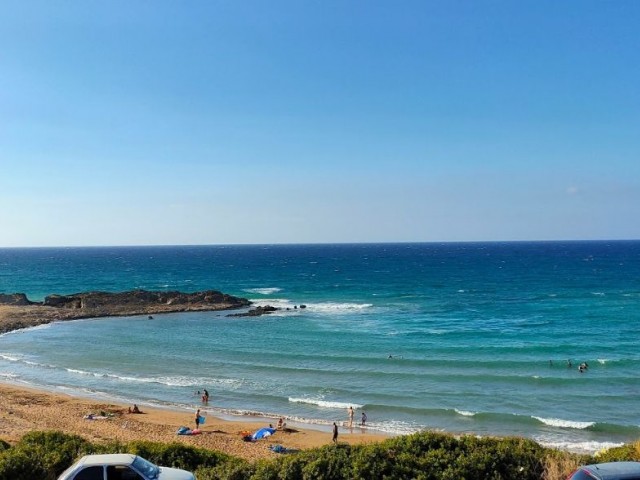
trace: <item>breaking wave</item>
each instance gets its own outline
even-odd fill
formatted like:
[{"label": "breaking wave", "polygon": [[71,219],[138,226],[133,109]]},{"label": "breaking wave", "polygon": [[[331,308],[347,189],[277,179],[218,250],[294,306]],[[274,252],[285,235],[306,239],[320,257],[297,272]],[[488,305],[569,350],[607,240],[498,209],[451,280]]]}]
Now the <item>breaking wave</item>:
[{"label": "breaking wave", "polygon": [[547,425],[555,427],[564,428],[570,428],[583,430],[593,426],[596,422],[582,422],[551,418],[546,418],[533,416],[533,418]]},{"label": "breaking wave", "polygon": [[265,295],[271,295],[275,293],[279,292],[283,289],[276,287],[267,287],[265,288],[252,288],[244,289],[243,291],[250,293]]},{"label": "breaking wave", "polygon": [[353,403],[349,403],[334,401],[329,401],[317,399],[305,398],[295,398],[289,397],[287,401],[294,403],[301,403],[314,405],[325,408],[348,409],[351,405],[354,409],[358,409],[364,406],[359,404]]}]

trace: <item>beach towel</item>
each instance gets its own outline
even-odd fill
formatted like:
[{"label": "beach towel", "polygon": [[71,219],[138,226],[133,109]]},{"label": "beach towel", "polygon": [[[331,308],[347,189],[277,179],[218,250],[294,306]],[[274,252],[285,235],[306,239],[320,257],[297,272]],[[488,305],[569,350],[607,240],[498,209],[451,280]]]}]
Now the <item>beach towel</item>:
[{"label": "beach towel", "polygon": [[198,435],[202,433],[202,431],[198,429],[193,429],[193,430],[187,427],[183,426],[181,426],[176,432],[177,435]]},{"label": "beach towel", "polygon": [[99,415],[89,414],[87,415],[86,415],[82,418],[89,420],[105,420],[110,418],[110,417],[102,415]]}]

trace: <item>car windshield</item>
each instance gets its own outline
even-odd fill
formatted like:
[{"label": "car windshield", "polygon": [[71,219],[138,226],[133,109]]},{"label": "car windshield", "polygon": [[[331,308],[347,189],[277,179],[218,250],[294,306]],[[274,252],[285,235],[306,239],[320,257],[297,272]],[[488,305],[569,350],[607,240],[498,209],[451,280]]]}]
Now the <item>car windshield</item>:
[{"label": "car windshield", "polygon": [[132,465],[135,466],[133,467],[150,479],[156,479],[158,476],[160,471],[158,467],[152,463],[136,455]]}]

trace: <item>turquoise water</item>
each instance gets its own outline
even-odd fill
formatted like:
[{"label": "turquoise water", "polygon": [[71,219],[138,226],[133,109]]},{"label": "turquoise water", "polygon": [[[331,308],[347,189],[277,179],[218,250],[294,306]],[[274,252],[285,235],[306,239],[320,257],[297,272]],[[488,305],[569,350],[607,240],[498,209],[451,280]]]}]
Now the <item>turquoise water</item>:
[{"label": "turquoise water", "polygon": [[[240,246],[35,249],[0,249],[0,293],[25,292],[34,301],[52,293],[66,294],[90,290],[119,291],[136,288],[192,291],[214,289],[284,308],[278,314],[253,318],[228,317],[226,312],[190,313],[88,320],[57,323],[0,336],[0,381],[25,384],[82,395],[111,398],[126,402],[191,409],[200,402],[195,392],[206,387],[211,396],[207,410],[218,415],[286,416],[291,422],[324,426],[347,419],[348,406],[367,411],[369,428],[395,434],[427,429],[481,434],[524,435],[545,444],[578,451],[591,451],[640,438],[640,347],[640,242],[523,243]],[[581,361],[590,364],[586,373],[576,370]]]}]

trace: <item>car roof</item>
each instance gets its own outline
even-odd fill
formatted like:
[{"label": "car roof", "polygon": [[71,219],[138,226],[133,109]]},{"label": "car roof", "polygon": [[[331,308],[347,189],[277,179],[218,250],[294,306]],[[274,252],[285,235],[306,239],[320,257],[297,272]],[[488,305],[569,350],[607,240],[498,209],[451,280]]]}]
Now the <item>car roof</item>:
[{"label": "car roof", "polygon": [[86,466],[99,465],[128,465],[132,464],[136,456],[131,454],[98,454],[94,455],[88,455],[84,457],[78,462]]},{"label": "car roof", "polygon": [[636,479],[640,478],[640,462],[626,461],[628,462],[610,462],[597,464],[587,465],[581,468],[595,474],[599,478],[603,480],[612,479],[618,480],[631,479]]}]

